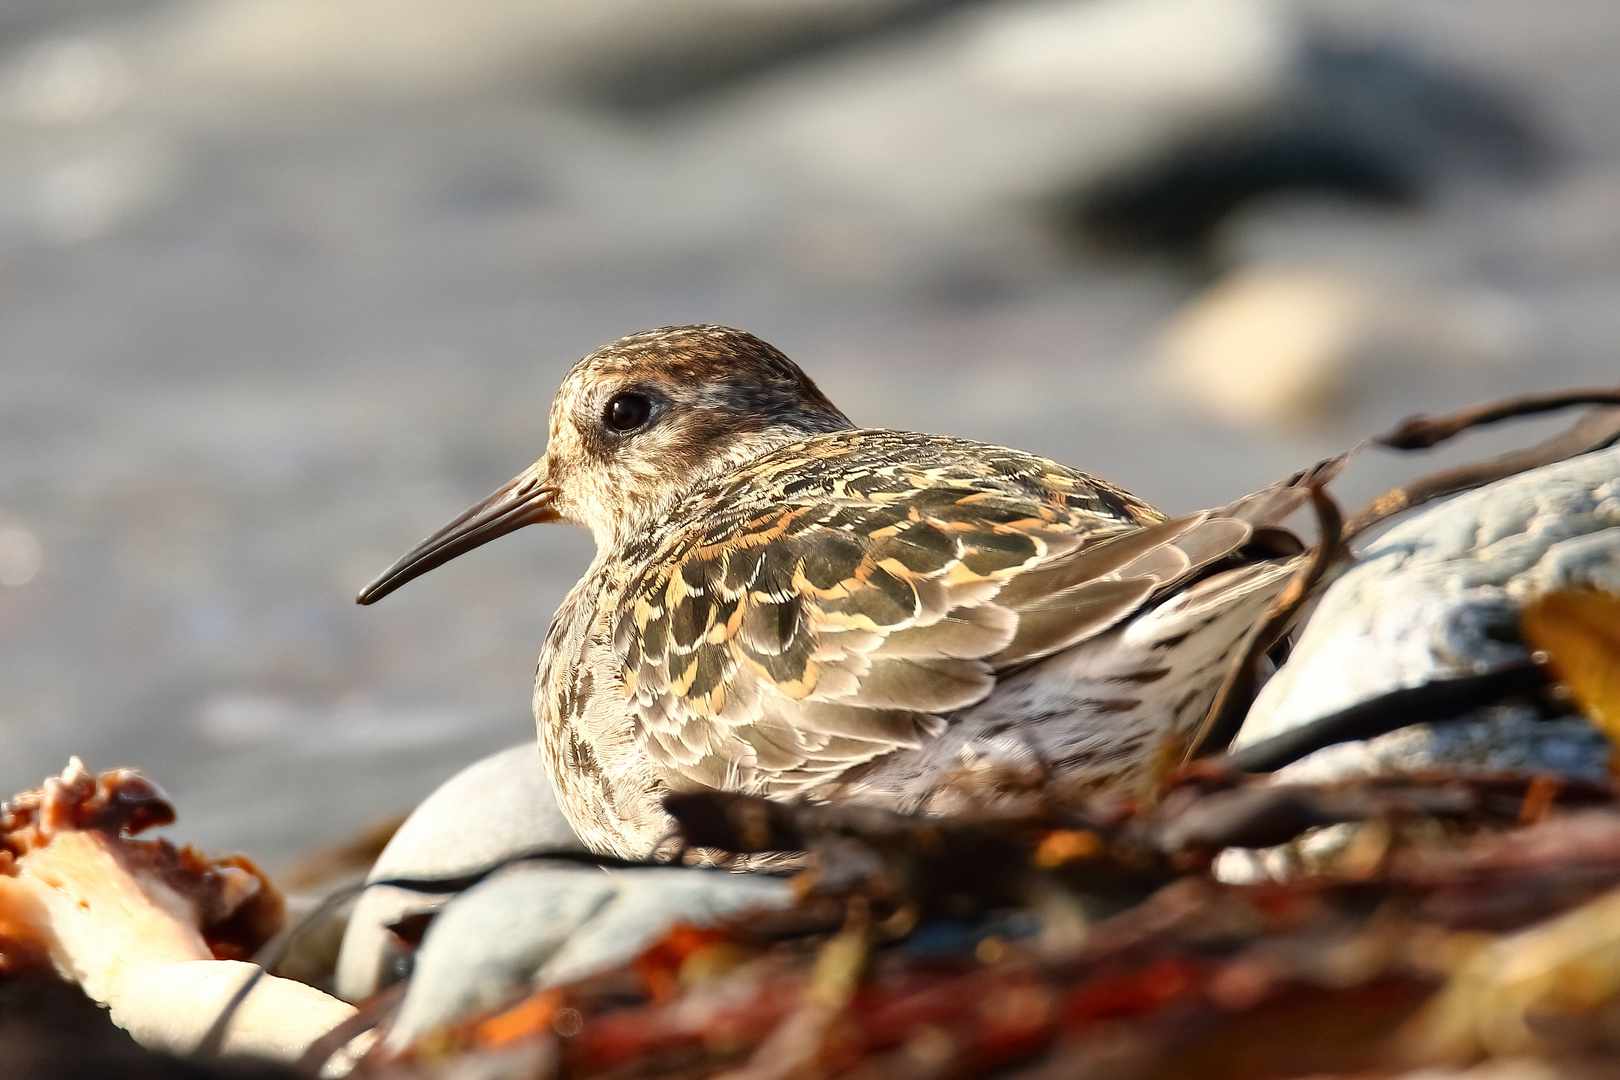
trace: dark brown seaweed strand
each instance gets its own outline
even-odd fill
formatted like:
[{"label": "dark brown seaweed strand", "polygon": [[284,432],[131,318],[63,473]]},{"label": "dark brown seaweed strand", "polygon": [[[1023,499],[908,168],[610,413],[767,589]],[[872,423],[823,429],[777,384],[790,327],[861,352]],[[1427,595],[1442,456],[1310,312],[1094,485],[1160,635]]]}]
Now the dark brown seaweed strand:
[{"label": "dark brown seaweed strand", "polygon": [[1346,539],[1352,539],[1382,521],[1439,498],[1476,488],[1507,477],[1607,447],[1620,439],[1620,408],[1603,408],[1590,411],[1568,430],[1531,447],[1484,460],[1429,474],[1375,498],[1353,516],[1346,528]]},{"label": "dark brown seaweed strand", "polygon": [[1345,552],[1342,512],[1324,487],[1325,480],[1310,483],[1313,506],[1317,514],[1319,538],[1310,555],[1281,594],[1274,599],[1266,615],[1252,633],[1244,650],[1234,658],[1196,735],[1184,752],[1183,763],[1225,749],[1236,735],[1259,687],[1260,662],[1283,637],[1303,607]]},{"label": "dark brown seaweed strand", "polygon": [[1396,691],[1306,723],[1228,754],[1218,762],[1241,772],[1270,772],[1322,748],[1342,742],[1369,739],[1416,723],[1446,721],[1512,697],[1539,692],[1549,683],[1544,667],[1529,658],[1512,665],[1481,675],[1436,681]]},{"label": "dark brown seaweed strand", "polygon": [[1430,448],[1467,430],[1508,419],[1533,415],[1584,404],[1603,405],[1620,405],[1620,387],[1612,388],[1585,388],[1515,396],[1481,404],[1441,415],[1417,414],[1407,418],[1393,429],[1373,439],[1379,444],[1393,449],[1408,450]]}]

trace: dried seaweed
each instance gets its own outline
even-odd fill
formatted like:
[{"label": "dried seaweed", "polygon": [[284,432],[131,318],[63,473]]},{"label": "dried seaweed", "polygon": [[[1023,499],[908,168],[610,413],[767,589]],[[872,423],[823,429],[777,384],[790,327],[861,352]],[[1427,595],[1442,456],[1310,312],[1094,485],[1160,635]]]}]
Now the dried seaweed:
[{"label": "dried seaweed", "polygon": [[[1489,1052],[1477,1020],[1491,1010],[1511,1018],[1514,999],[1500,977],[1478,986],[1481,949],[1546,958],[1554,967],[1534,1003],[1580,1037],[1531,1034],[1513,1052],[1603,1062],[1591,1043],[1595,1011],[1614,998],[1567,1000],[1593,974],[1568,953],[1563,920],[1598,920],[1620,891],[1620,809],[1608,787],[1570,784],[1539,792],[1534,777],[1429,775],[1326,785],[1268,786],[1200,763],[1151,809],[1051,800],[1035,814],[942,822],[845,807],[785,807],[741,796],[683,796],[674,808],[701,829],[688,842],[711,846],[793,842],[813,852],[801,878],[802,908],[818,912],[810,938],[775,912],[700,931],[679,928],[634,964],[569,987],[546,991],[445,1033],[434,1053],[362,1066],[369,1077],[439,1076],[453,1066],[499,1077],[974,1077],[983,1075],[1254,1078],[1378,1072],[1465,1059]],[[1355,849],[1317,870],[1245,886],[1210,877],[1210,855],[1234,844],[1270,847],[1335,822],[1359,822],[1380,848],[1371,864]],[[1140,897],[1082,922],[1067,943],[1053,928],[1109,880],[1135,872]],[[1538,823],[1518,825],[1526,800],[1547,800]],[[952,864],[955,906],[932,891]],[[1620,955],[1597,966],[1620,992]],[[1027,886],[1014,898],[1005,877],[1015,867]]]},{"label": "dried seaweed", "polygon": [[1342,742],[1370,739],[1414,724],[1447,721],[1509,699],[1538,693],[1550,685],[1544,665],[1531,658],[1483,674],[1430,682],[1415,687],[1399,689],[1298,726],[1221,756],[1220,763],[1243,772],[1267,772],[1277,770],[1319,749]]},{"label": "dried seaweed", "polygon": [[1242,652],[1232,662],[1201,725],[1183,754],[1183,762],[1226,748],[1236,736],[1261,684],[1261,664],[1279,643],[1334,568],[1346,555],[1342,512],[1323,486],[1330,476],[1311,484],[1310,491],[1318,525],[1318,541],[1283,592],[1279,594],[1250,635]]},{"label": "dried seaweed", "polygon": [[[1440,498],[1481,487],[1501,479],[1612,445],[1620,438],[1620,408],[1602,408],[1590,410],[1568,430],[1528,448],[1429,474],[1378,496],[1350,518],[1344,530],[1349,540],[1390,518]],[[1585,403],[1620,401],[1620,389],[1596,391],[1586,390],[1506,399],[1436,418],[1417,416],[1373,441],[1397,449],[1418,449],[1433,446],[1475,426]]]}]

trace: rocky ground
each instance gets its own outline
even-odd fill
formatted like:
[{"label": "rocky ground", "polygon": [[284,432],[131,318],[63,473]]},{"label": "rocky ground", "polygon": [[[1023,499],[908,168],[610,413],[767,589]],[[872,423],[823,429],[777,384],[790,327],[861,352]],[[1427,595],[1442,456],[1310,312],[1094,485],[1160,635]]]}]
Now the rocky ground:
[{"label": "rocky ground", "polygon": [[[857,421],[1017,443],[1109,476],[1172,510],[1222,502],[1419,409],[1438,409],[1517,390],[1613,380],[1620,248],[1620,9],[1604,0],[1266,4],[1236,1],[616,0],[581,6],[556,0],[125,0],[14,0],[0,8],[0,737],[0,791],[28,788],[78,752],[93,766],[143,765],[186,807],[186,837],[279,860],[410,806],[462,763],[525,737],[531,662],[552,608],[587,559],[588,538],[560,529],[503,542],[366,610],[351,594],[411,543],[538,455],[550,393],[569,362],[610,337],[662,322],[718,321],[753,329],[800,360]],[[1308,167],[1363,197],[1268,195],[1145,250],[1098,226],[1097,193],[1151,180],[1222,132],[1232,145],[1321,147],[1322,123],[1372,155]],[[1349,502],[1412,469],[1412,462],[1365,461],[1343,487]]]}]

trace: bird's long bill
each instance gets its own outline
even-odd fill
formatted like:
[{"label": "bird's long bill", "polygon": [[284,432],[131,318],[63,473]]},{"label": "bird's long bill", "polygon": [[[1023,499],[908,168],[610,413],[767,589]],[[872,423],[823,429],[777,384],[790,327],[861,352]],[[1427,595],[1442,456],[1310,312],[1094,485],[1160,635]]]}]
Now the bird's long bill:
[{"label": "bird's long bill", "polygon": [[356,603],[371,604],[411,580],[479,546],[525,526],[554,520],[559,516],[552,505],[557,490],[547,484],[544,461],[519,475],[418,544],[359,592]]}]

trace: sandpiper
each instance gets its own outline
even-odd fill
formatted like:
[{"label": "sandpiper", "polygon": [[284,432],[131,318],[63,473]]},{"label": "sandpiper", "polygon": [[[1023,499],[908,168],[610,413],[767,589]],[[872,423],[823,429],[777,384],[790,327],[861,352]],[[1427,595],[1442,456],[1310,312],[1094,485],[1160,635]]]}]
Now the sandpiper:
[{"label": "sandpiper", "polygon": [[654,852],[671,828],[660,801],[666,792],[719,789],[785,797],[860,800],[915,812],[958,806],[975,779],[1035,767],[1083,786],[1138,788],[1176,760],[1205,714],[1230,658],[1295,569],[1300,544],[1275,524],[1306,500],[1303,484],[1281,484],[1228,507],[1173,519],[1107,482],[1027,452],[936,435],[855,427],[796,364],[764,341],[733,328],[705,325],[661,328],[621,338],[579,361],[566,376],[551,409],[548,449],[536,463],[413,549],[358,594],[364,605],[446,561],[522,526],[561,519],[591,529],[598,553],[556,613],[540,655],[533,697],[542,759],[578,836],[597,852],[635,858]]}]

